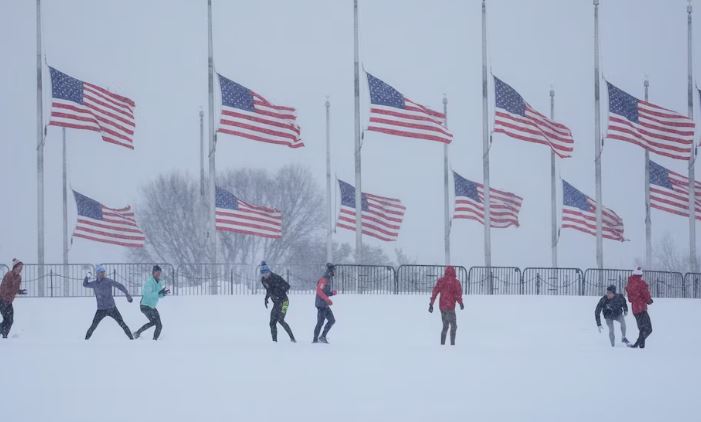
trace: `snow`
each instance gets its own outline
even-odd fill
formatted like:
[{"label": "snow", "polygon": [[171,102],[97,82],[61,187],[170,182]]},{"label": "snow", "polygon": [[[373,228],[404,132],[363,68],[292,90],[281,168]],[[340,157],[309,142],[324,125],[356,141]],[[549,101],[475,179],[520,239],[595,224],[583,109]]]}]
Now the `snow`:
[{"label": "snow", "polygon": [[[292,296],[288,319],[300,343],[290,344],[284,331],[279,328],[280,344],[270,342],[268,319],[262,296],[168,297],[159,306],[164,325],[161,341],[151,342],[152,329],[131,343],[110,318],[104,320],[88,343],[82,339],[95,311],[95,298],[45,299],[21,298],[15,302],[15,325],[10,339],[0,341],[2,421],[274,421],[425,421],[444,420],[561,422],[566,421],[698,421],[698,394],[701,309],[697,300],[657,299],[650,311],[654,330],[644,351],[610,346],[606,332],[596,332],[593,313],[597,297],[466,296],[466,310],[458,312],[458,346],[439,346],[440,315],[427,313],[428,296],[340,295],[334,298],[337,323],[329,336],[331,345],[310,345],[316,314],[311,295]],[[146,321],[136,302],[129,304],[119,297],[118,306],[133,331]],[[631,314],[627,319],[631,341],[638,335]]]}]

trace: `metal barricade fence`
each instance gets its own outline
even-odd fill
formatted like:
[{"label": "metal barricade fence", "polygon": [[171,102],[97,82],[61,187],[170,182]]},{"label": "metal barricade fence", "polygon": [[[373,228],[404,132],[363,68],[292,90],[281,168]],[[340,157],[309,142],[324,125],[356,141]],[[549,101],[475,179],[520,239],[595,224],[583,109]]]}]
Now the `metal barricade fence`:
[{"label": "metal barricade fence", "polygon": [[467,294],[495,294],[518,295],[521,290],[521,269],[514,267],[471,267],[468,274]]},{"label": "metal barricade fence", "polygon": [[605,294],[606,288],[610,285],[615,285],[619,293],[625,294],[625,287],[627,284],[628,279],[632,273],[632,270],[608,269],[587,269],[585,272],[585,280],[581,295],[584,296],[601,296]]},{"label": "metal barricade fence", "polygon": [[[106,277],[110,278],[124,285],[132,296],[137,296],[141,295],[142,288],[145,283],[152,274],[152,269],[154,265],[158,265],[162,268],[161,277],[161,283],[165,287],[169,287],[174,294],[174,287],[176,280],[176,276],[175,271],[172,265],[165,263],[106,263],[101,265],[104,265],[106,272]],[[122,292],[115,288],[113,292],[115,296],[125,296]]]},{"label": "metal barricade fence", "polygon": [[258,266],[253,264],[186,264],[178,266],[176,288],[174,294],[181,295],[241,295],[252,294],[257,291],[260,277],[257,270]]},{"label": "metal barricade fence", "polygon": [[[436,282],[439,278],[444,276],[445,270],[447,266],[441,265],[400,265],[396,271],[396,286],[394,292],[397,294],[430,294]],[[468,272],[466,268],[459,266],[453,266],[456,272],[456,275],[462,284],[464,293],[467,294],[466,288],[468,277]]]},{"label": "metal barricade fence", "polygon": [[579,268],[553,268],[543,267],[541,268],[531,267],[523,269],[522,276],[521,290],[519,294],[532,295],[579,295],[582,290],[584,279],[584,274]]},{"label": "metal barricade fence", "polygon": [[653,271],[643,271],[643,278],[649,285],[651,295],[654,297],[665,298],[682,298],[686,297],[686,293],[684,285],[684,275],[677,272]]},{"label": "metal barricade fence", "polygon": [[[290,284],[290,292],[296,294],[311,294],[315,293],[316,286],[318,281],[323,275],[325,271],[325,264],[290,264],[286,265],[271,265],[271,270],[280,275]],[[262,290],[262,285],[259,284]]]},{"label": "metal barricade fence", "polygon": [[336,272],[333,284],[333,288],[342,293],[371,294],[384,294],[395,293],[396,289],[396,273],[393,267],[389,266],[363,265],[349,265],[344,264],[336,266]]},{"label": "metal barricade fence", "polygon": [[701,298],[701,273],[685,273],[684,280],[686,295],[685,297],[692,298]]},{"label": "metal barricade fence", "polygon": [[27,295],[31,297],[81,297],[94,295],[92,290],[83,287],[82,283],[85,276],[89,273],[94,274],[94,268],[92,264],[43,264],[43,279],[40,275],[42,268],[37,264],[24,264],[22,274],[22,288],[27,290]]}]

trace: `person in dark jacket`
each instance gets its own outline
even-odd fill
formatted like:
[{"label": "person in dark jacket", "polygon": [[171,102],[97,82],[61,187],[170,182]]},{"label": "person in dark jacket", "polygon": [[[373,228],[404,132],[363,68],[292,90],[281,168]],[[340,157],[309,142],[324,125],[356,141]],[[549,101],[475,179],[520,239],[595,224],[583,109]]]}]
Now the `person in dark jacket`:
[{"label": "person in dark jacket", "polygon": [[637,323],[639,333],[639,337],[633,345],[628,346],[632,348],[645,348],[647,337],[652,333],[652,324],[647,309],[648,305],[653,303],[647,283],[642,278],[643,273],[641,267],[637,267],[629,278],[626,288],[628,299],[632,306],[632,311]]},{"label": "person in dark jacket", "polygon": [[162,269],[158,264],[152,267],[152,274],[143,286],[142,293],[142,298],[140,302],[140,309],[149,321],[145,324],[134,333],[134,338],[138,339],[143,332],[154,326],[155,328],[153,340],[158,340],[162,329],[162,324],[160,315],[157,309],[157,305],[160,299],[168,295],[171,291],[161,284],[161,275]]},{"label": "person in dark jacket", "polygon": [[17,259],[13,259],[11,265],[11,270],[5,274],[0,285],[0,313],[3,319],[0,325],[0,333],[4,339],[8,336],[14,321],[14,313],[13,302],[17,294],[23,295],[26,294],[26,290],[20,289],[21,279],[21,272],[23,268],[23,263]]},{"label": "person in dark jacket", "polygon": [[460,304],[461,311],[464,307],[462,296],[462,288],[460,282],[456,277],[455,267],[449,266],[445,268],[444,276],[438,279],[433,289],[429,306],[429,312],[433,313],[433,307],[436,297],[440,294],[439,308],[441,312],[443,325],[441,333],[441,345],[445,345],[446,338],[449,327],[450,329],[450,335],[451,345],[455,345],[457,326],[455,308],[456,302]]},{"label": "person in dark jacket", "polygon": [[91,325],[86,333],[85,340],[89,340],[97,326],[106,316],[113,318],[124,331],[128,338],[133,340],[133,336],[130,330],[123,320],[122,316],[116,306],[113,295],[113,288],[117,288],[125,294],[129,303],[134,300],[126,288],[122,284],[110,279],[105,276],[105,269],[102,265],[98,265],[96,269],[96,280],[90,283],[87,275],[82,283],[84,287],[93,289],[97,300],[97,310],[95,314]]},{"label": "person in dark jacket", "polygon": [[272,272],[264,260],[260,266],[261,282],[266,290],[266,294],[264,304],[267,310],[269,301],[272,298],[273,306],[270,315],[270,329],[273,342],[277,342],[277,324],[279,323],[287,333],[294,344],[296,341],[290,326],[286,323],[285,318],[289,305],[289,300],[287,294],[291,286],[280,276]]},{"label": "person in dark jacket", "polygon": [[626,328],[625,317],[628,313],[628,308],[625,297],[621,294],[616,294],[616,285],[610,285],[607,289],[606,295],[601,298],[595,309],[595,319],[599,331],[601,334],[602,328],[600,316],[602,312],[608,328],[610,343],[613,348],[615,344],[614,321],[619,322],[622,335],[622,342],[625,344],[630,344],[626,337]]},{"label": "person in dark jacket", "polygon": [[[316,287],[316,294],[315,305],[317,309],[317,323],[314,330],[314,334],[313,343],[324,343],[328,344],[327,335],[329,331],[336,321],[330,306],[334,304],[330,298],[338,293],[331,287],[336,268],[334,264],[327,264],[325,274],[319,280]],[[327,321],[322,333],[321,329],[325,321]]]}]

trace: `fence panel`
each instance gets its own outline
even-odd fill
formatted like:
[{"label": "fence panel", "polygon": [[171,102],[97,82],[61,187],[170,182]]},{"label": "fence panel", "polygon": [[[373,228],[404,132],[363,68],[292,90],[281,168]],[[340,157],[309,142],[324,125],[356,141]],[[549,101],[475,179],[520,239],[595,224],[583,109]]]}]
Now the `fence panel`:
[{"label": "fence panel", "polygon": [[686,297],[684,278],[683,274],[676,272],[654,271],[644,271],[643,277],[650,287],[650,291],[653,297],[668,298],[682,298]]},{"label": "fence panel", "polygon": [[[175,269],[171,264],[165,263],[105,263],[106,277],[110,278],[124,285],[132,296],[139,296],[145,283],[152,273],[153,266],[157,264],[161,267],[161,284],[171,289],[171,293],[175,294],[176,276]],[[115,296],[125,296],[122,292],[115,288],[113,292]]]},{"label": "fence panel", "polygon": [[393,267],[389,266],[363,265],[339,265],[336,265],[336,272],[333,284],[333,288],[343,293],[370,294],[386,294],[395,292],[396,273]]},{"label": "fence panel", "polygon": [[584,274],[579,268],[549,268],[545,267],[541,268],[530,267],[523,270],[522,277],[522,282],[520,294],[533,295],[580,295],[584,281]]},{"label": "fence panel", "polygon": [[686,295],[685,297],[692,298],[701,298],[701,273],[685,273],[684,280]]},{"label": "fence panel", "polygon": [[179,295],[243,295],[256,293],[260,279],[257,265],[253,264],[187,264],[178,266],[176,288],[174,294]]},{"label": "fence panel", "polygon": [[632,273],[632,270],[610,269],[587,269],[585,272],[585,280],[581,295],[588,296],[601,296],[605,294],[606,288],[610,285],[615,285],[619,293],[625,294],[625,288],[628,279]]},{"label": "fence panel", "polygon": [[[323,276],[326,268],[325,264],[290,264],[286,265],[270,265],[272,271],[282,276],[291,285],[290,292],[297,294],[314,294],[318,280]],[[337,276],[334,282],[336,287],[338,282],[338,265],[337,267]],[[262,285],[259,284],[262,290]],[[333,288],[338,289],[338,287]]]},{"label": "fence panel", "polygon": [[[22,275],[22,288],[27,290],[27,295],[33,297],[74,297],[93,296],[92,290],[84,288],[82,284],[84,277],[89,273],[95,274],[93,264],[44,264],[42,268],[37,264],[24,264]],[[43,269],[43,283],[40,283],[42,280],[40,268]],[[41,284],[43,284],[43,291],[41,291]]]},{"label": "fence panel", "polygon": [[521,269],[515,267],[471,267],[468,276],[468,283],[466,291],[467,294],[505,294],[516,295],[521,293]]},{"label": "fence panel", "polygon": [[[396,280],[395,293],[400,294],[430,294],[437,280],[444,275],[446,266],[442,265],[401,265],[396,272]],[[461,282],[463,286],[463,291],[467,293],[466,288],[468,273],[466,268],[459,266],[452,266],[455,268],[457,277]]]}]

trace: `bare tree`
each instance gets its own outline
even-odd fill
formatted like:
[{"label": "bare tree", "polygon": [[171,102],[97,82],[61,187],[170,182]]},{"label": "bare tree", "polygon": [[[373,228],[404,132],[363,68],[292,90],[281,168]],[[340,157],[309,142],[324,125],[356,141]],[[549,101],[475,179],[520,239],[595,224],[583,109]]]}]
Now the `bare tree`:
[{"label": "bare tree", "polygon": [[688,253],[678,249],[674,239],[669,233],[667,233],[658,241],[657,241],[653,249],[653,262],[656,270],[679,272],[685,273],[691,271],[691,267]]},{"label": "bare tree", "polygon": [[[299,251],[314,249],[324,250],[323,244],[318,241],[323,235],[323,201],[320,188],[316,184],[309,170],[292,164],[273,174],[264,170],[244,169],[229,171],[218,177],[218,186],[231,192],[239,198],[248,202],[281,210],[283,217],[283,230],[281,239],[269,239],[248,235],[222,232],[217,234],[220,261],[228,263],[253,263],[263,259],[278,263],[287,263],[291,260],[300,258]],[[180,172],[160,177],[143,189],[143,196],[137,208],[137,218],[146,235],[146,248],[132,251],[131,258],[139,262],[170,262],[175,264],[207,262],[207,241],[206,218],[208,209],[200,198],[198,185],[195,180]]]}]

